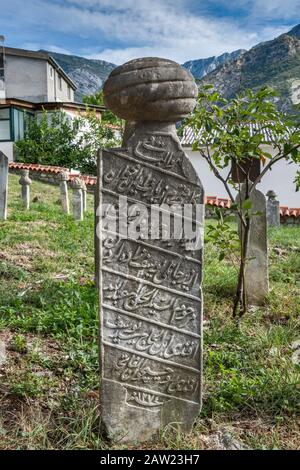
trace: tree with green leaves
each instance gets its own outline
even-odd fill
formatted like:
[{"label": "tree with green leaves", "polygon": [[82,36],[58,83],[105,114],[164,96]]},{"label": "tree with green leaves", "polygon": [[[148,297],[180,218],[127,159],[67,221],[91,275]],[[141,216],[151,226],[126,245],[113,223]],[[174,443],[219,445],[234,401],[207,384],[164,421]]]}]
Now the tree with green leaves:
[{"label": "tree with green leaves", "polygon": [[[99,91],[92,95],[88,95],[83,97],[83,102],[88,105],[106,106],[104,104],[104,97],[103,90],[99,90]],[[123,121],[119,118],[111,111],[107,109],[102,113],[102,122],[105,123],[117,126],[121,129],[123,128]]]},{"label": "tree with green leaves", "polygon": [[[184,123],[193,129],[197,137],[192,149],[198,151],[208,164],[214,174],[223,184],[238,216],[241,229],[241,238],[237,287],[233,305],[233,316],[242,315],[247,311],[247,294],[245,286],[245,269],[248,257],[248,250],[251,218],[255,217],[250,198],[253,191],[257,185],[272,167],[281,160],[292,161],[300,164],[300,126],[295,117],[285,115],[278,110],[274,102],[275,92],[267,87],[256,92],[247,90],[235,98],[228,100],[223,97],[208,84],[199,91],[196,109],[191,117]],[[253,178],[253,169],[259,161],[262,165],[262,170]],[[218,223],[215,239],[222,232],[222,245],[224,250],[224,233]],[[233,189],[237,191],[240,196],[236,199],[241,202],[236,205]],[[296,185],[300,186],[300,173],[295,178]],[[272,152],[267,146],[272,146]],[[233,180],[233,170],[236,176]]]},{"label": "tree with green leaves", "polygon": [[24,139],[16,143],[18,151],[18,160],[25,163],[37,163],[47,165],[53,165],[76,169],[83,173],[96,174],[97,170],[96,157],[97,150],[101,147],[114,147],[118,145],[118,141],[113,130],[100,121],[94,112],[87,109],[86,116],[79,116],[74,119],[70,118],[67,114],[62,111],[49,112],[45,111],[40,115],[33,117],[28,117],[26,123],[26,130]]}]

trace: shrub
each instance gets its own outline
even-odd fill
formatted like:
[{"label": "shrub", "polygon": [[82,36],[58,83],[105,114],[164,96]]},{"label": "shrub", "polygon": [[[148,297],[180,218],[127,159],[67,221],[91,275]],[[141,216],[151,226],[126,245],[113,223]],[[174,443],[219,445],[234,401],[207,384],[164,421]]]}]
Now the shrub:
[{"label": "shrub", "polygon": [[101,122],[92,111],[88,111],[85,117],[80,116],[72,119],[65,113],[61,111],[57,111],[50,113],[43,111],[42,115],[28,118],[26,124],[25,138],[17,143],[18,153],[18,160],[25,163],[35,163],[49,165],[61,166],[78,170],[83,173],[96,174],[96,153],[99,148],[116,146],[118,143],[112,130]]}]

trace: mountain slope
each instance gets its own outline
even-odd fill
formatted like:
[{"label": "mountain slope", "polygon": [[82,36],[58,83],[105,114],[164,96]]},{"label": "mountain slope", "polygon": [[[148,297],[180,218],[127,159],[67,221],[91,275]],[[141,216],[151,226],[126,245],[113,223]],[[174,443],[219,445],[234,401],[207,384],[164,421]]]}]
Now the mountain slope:
[{"label": "mountain slope", "polygon": [[[268,85],[274,87],[279,92],[278,105],[283,110],[289,110],[296,104],[300,102],[300,23],[287,33],[280,36],[270,41],[259,44],[248,51],[238,50],[231,53],[225,53],[220,56],[188,61],[182,65],[192,72],[195,78],[200,79],[204,83],[211,83],[227,97],[233,97],[243,89],[248,88],[256,89]],[[78,87],[75,100],[81,101],[83,95],[93,94],[101,88],[106,78],[117,65],[101,60],[93,60],[80,57],[56,53],[48,52],[59,64],[73,80]]]},{"label": "mountain slope", "polygon": [[183,68],[184,67],[191,72],[196,79],[200,79],[206,75],[214,70],[221,65],[234,60],[241,56],[246,51],[242,48],[231,53],[224,53],[219,56],[213,56],[208,58],[188,61],[183,64]]},{"label": "mountain slope", "polygon": [[288,32],[287,34],[291,36],[298,37],[300,40],[300,24],[297,25]]},{"label": "mountain slope", "polygon": [[[116,65],[105,61],[88,59],[82,57],[45,51],[54,58],[57,62],[77,85],[76,100],[81,101],[84,95],[90,95],[101,89],[104,82],[109,74],[116,66]],[[239,50],[232,53],[225,53],[218,57],[212,57],[205,59],[192,60],[182,65],[190,71],[196,78],[201,78],[207,73],[213,70],[219,65],[237,58],[245,51],[243,50]]]},{"label": "mountain slope", "polygon": [[211,83],[223,94],[227,97],[233,97],[242,90],[246,88],[256,89],[267,85],[275,88],[279,92],[278,103],[279,107],[283,110],[288,110],[300,102],[300,25],[298,25],[287,33],[281,35],[273,40],[261,43],[251,49],[234,61],[223,65],[207,75],[202,80],[203,83]]},{"label": "mountain slope", "polygon": [[74,81],[78,88],[75,97],[76,101],[82,101],[82,96],[93,94],[101,88],[108,75],[116,66],[115,64],[100,60],[87,59],[82,57],[57,53],[47,51],[47,53],[53,57],[56,61],[70,77]]}]

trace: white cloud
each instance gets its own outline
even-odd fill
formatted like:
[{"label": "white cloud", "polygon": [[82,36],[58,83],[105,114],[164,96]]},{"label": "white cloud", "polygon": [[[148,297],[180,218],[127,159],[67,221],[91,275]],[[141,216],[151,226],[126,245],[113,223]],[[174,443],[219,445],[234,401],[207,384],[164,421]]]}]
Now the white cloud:
[{"label": "white cloud", "polygon": [[[182,63],[187,60],[217,55],[240,48],[248,48],[263,40],[271,39],[285,30],[280,27],[257,27],[257,20],[253,19],[258,11],[258,3],[267,16],[275,13],[280,6],[279,0],[265,0],[263,4],[257,0],[233,0],[233,4],[244,6],[250,18],[246,27],[229,18],[209,17],[199,14],[192,14],[190,8],[196,1],[188,0],[66,0],[63,5],[49,0],[15,0],[7,5],[6,14],[18,12],[22,21],[22,28],[30,27],[34,33],[35,27],[43,28],[52,36],[58,33],[91,41],[91,47],[87,50],[82,47],[71,51],[76,54],[110,61],[118,64],[136,57],[147,56],[161,56],[170,58]],[[297,0],[285,0],[285,4],[294,11]],[[198,0],[198,6],[205,5],[207,0]],[[62,50],[56,44],[51,50]],[[114,44],[109,48],[100,44]],[[38,47],[49,48],[46,44]],[[216,0],[220,3],[226,0]],[[64,53],[70,52],[63,49]]]},{"label": "white cloud", "polygon": [[49,51],[63,54],[72,55],[72,52],[69,50],[58,46],[45,43],[31,42],[26,42],[22,44],[22,48],[24,49],[36,51],[41,49]]},{"label": "white cloud", "polygon": [[258,18],[262,18],[266,21],[267,20],[273,20],[277,19],[284,20],[289,20],[299,22],[300,18],[299,11],[300,13],[300,4],[299,0],[250,0],[250,12],[251,16]]},{"label": "white cloud", "polygon": [[72,52],[70,50],[54,45],[50,45],[52,44],[44,46],[42,47],[47,50],[47,51],[59,53],[68,55],[72,55]]}]

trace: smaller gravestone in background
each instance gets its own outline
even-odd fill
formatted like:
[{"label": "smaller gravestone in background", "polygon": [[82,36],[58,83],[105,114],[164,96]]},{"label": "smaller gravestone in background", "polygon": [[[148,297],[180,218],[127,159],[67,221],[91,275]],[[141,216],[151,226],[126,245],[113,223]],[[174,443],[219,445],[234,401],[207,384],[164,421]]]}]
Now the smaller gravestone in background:
[{"label": "smaller gravestone in background", "polygon": [[268,199],[267,200],[267,220],[268,226],[279,227],[280,227],[280,204],[278,200],[275,198],[277,197],[274,191],[270,190],[269,190],[266,195]]},{"label": "smaller gravestone in background", "polygon": [[6,220],[7,216],[7,205],[8,183],[8,159],[0,150],[0,220]]},{"label": "smaller gravestone in background", "polygon": [[82,187],[83,203],[83,212],[86,212],[87,208],[87,187],[84,181],[82,179],[81,181]]},{"label": "smaller gravestone in background", "polygon": [[60,183],[60,187],[61,201],[63,211],[67,214],[69,214],[69,206],[68,187],[68,183],[67,185],[68,179],[68,173],[64,172],[61,172],[59,176]]},{"label": "smaller gravestone in background", "polygon": [[82,221],[83,219],[83,198],[82,183],[80,179],[81,178],[76,178],[72,181],[73,195],[73,216],[75,220]]},{"label": "smaller gravestone in background", "polygon": [[32,180],[29,177],[29,170],[21,170],[21,177],[19,181],[19,183],[22,187],[21,191],[23,206],[26,210],[29,210],[30,206],[30,185],[32,184]]},{"label": "smaller gravestone in background", "polygon": [[[264,304],[269,290],[268,273],[268,253],[267,230],[266,199],[263,193],[256,189],[254,189],[251,194],[250,199],[252,203],[251,212],[255,214],[251,217],[250,228],[250,233],[247,260],[245,272],[245,281],[247,296],[247,303],[251,305],[255,305],[259,306]],[[242,187],[241,194],[242,200],[244,200],[244,184]],[[239,195],[236,200],[239,204]],[[239,227],[239,232],[241,236],[241,231]]]}]

